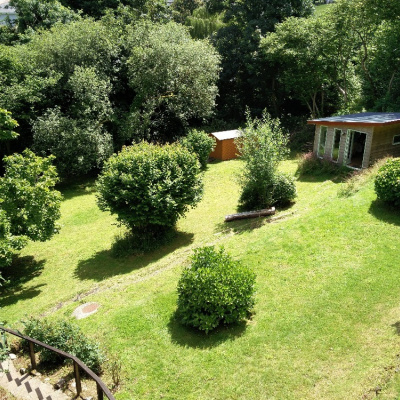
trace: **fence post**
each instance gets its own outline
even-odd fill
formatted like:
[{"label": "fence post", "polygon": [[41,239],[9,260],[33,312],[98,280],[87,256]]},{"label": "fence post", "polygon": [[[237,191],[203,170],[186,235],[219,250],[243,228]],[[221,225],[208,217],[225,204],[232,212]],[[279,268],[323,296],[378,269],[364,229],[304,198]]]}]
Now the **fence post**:
[{"label": "fence post", "polygon": [[34,371],[37,367],[35,356],[34,350],[34,346],[33,342],[29,341],[29,351],[31,362],[32,368]]},{"label": "fence post", "polygon": [[102,389],[98,383],[97,384],[97,394],[98,400],[104,400],[104,394]]},{"label": "fence post", "polygon": [[76,389],[77,395],[78,397],[82,391],[81,382],[80,377],[79,366],[76,362],[75,360],[73,361],[74,365],[74,373],[76,385]]}]

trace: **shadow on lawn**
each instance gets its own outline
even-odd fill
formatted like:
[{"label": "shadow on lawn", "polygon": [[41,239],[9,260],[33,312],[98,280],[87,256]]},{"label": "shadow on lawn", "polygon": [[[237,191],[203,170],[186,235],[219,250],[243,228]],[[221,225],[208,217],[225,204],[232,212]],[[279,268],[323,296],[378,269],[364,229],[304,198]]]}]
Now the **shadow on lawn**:
[{"label": "shadow on lawn", "polygon": [[174,238],[168,243],[160,247],[155,250],[145,254],[119,258],[113,257],[111,250],[102,251],[97,253],[92,257],[79,263],[73,275],[81,280],[90,280],[101,281],[110,277],[129,273],[134,270],[140,269],[160,259],[179,248],[184,247],[192,243],[194,236],[192,233],[178,232]]},{"label": "shadow on lawn", "polygon": [[11,265],[2,269],[2,275],[7,282],[0,288],[1,297],[0,306],[7,306],[15,303],[18,301],[31,299],[40,294],[41,290],[38,289],[45,284],[24,288],[25,284],[41,274],[46,260],[41,260],[39,261],[35,260],[33,256],[27,256],[21,257],[15,256]]},{"label": "shadow on lawn", "polygon": [[378,219],[384,222],[398,226],[400,226],[400,214],[398,213],[398,209],[390,206],[379,200],[374,200],[371,204],[369,209],[369,213]]},{"label": "shadow on lawn", "polygon": [[400,336],[400,321],[398,321],[391,325],[393,328],[395,328],[396,332],[396,334]]},{"label": "shadow on lawn", "polygon": [[171,336],[171,340],[173,343],[181,346],[202,349],[206,349],[215,347],[229,340],[232,341],[242,336],[246,329],[246,322],[243,322],[227,326],[222,326],[217,328],[208,334],[192,328],[183,326],[179,321],[175,313],[173,313],[168,324],[168,329]]},{"label": "shadow on lawn", "polygon": [[87,176],[79,179],[76,181],[65,181],[57,185],[56,189],[62,193],[64,200],[68,200],[78,196],[91,194],[96,191],[95,181],[95,177],[91,176]]}]

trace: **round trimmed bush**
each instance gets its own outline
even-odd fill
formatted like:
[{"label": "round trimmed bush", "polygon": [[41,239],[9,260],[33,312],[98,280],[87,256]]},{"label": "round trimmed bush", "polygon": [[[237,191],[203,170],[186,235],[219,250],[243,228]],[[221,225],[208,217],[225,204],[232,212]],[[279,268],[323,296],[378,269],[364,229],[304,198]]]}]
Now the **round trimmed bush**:
[{"label": "round trimmed bush", "polygon": [[286,205],[291,203],[295,198],[297,196],[296,187],[293,177],[290,176],[284,173],[279,173],[275,175],[273,185],[273,193],[274,205]]},{"label": "round trimmed bush", "polygon": [[375,180],[375,191],[379,199],[387,203],[395,206],[400,208],[400,157],[395,159],[389,159],[383,166],[379,168]]},{"label": "round trimmed bush", "polygon": [[106,162],[97,182],[98,194],[98,204],[101,210],[110,212],[117,215],[118,220],[127,226],[133,231],[150,232],[158,232],[163,229],[173,227],[180,216],[184,215],[189,208],[195,206],[201,198],[203,188],[201,179],[199,165],[195,155],[179,144],[166,145],[162,146],[143,142],[130,146],[124,147],[118,155],[114,155]]},{"label": "round trimmed bush", "polygon": [[207,333],[221,324],[230,324],[238,322],[250,316],[254,303],[254,296],[255,274],[240,263],[234,260],[221,248],[218,252],[212,246],[196,249],[191,259],[191,266],[184,270],[178,284],[178,308],[177,313],[183,324],[197,328]]}]

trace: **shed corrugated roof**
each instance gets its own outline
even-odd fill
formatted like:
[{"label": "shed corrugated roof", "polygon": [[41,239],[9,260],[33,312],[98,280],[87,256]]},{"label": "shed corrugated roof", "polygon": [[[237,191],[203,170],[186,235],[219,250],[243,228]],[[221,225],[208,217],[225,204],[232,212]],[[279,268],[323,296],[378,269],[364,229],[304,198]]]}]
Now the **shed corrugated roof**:
[{"label": "shed corrugated roof", "polygon": [[238,130],[229,130],[227,131],[215,132],[211,133],[213,136],[219,140],[225,140],[232,139],[236,138],[240,136],[240,131]]},{"label": "shed corrugated roof", "polygon": [[351,114],[339,116],[329,117],[312,120],[309,120],[308,123],[311,124],[327,123],[332,125],[337,124],[348,123],[353,125],[357,124],[364,125],[380,125],[389,124],[400,123],[400,113],[368,112],[363,113]]}]

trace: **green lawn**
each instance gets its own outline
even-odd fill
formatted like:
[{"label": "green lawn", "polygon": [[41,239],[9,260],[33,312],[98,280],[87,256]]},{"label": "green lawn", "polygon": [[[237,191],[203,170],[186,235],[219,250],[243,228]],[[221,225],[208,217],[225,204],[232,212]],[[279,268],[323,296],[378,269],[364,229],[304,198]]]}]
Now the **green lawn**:
[{"label": "green lawn", "polygon": [[[96,208],[92,184],[68,188],[63,204],[61,233],[49,242],[29,245],[12,271],[21,277],[16,291],[2,297],[1,317],[17,328],[23,315],[46,315],[71,319],[71,311],[81,303],[95,300],[102,305],[97,313],[77,322],[88,335],[99,339],[104,348],[123,362],[123,384],[117,399],[367,399],[376,397],[376,388],[381,387],[381,398],[396,398],[399,385],[395,371],[399,368],[400,332],[400,253],[400,216],[377,203],[371,180],[350,197],[338,196],[343,184],[322,176],[296,181],[299,195],[295,205],[278,213],[282,218],[270,223],[260,220],[239,221],[227,224],[223,222],[224,215],[235,212],[239,190],[235,178],[241,161],[210,164],[205,176],[205,195],[200,205],[178,223],[178,237],[168,245],[148,255],[115,260],[109,253],[113,239],[122,229],[115,225],[115,219]],[[253,319],[246,324],[221,329],[207,336],[183,327],[174,319],[177,281],[192,249],[207,244],[223,245],[236,258],[250,266],[257,274],[257,302]],[[281,168],[294,174],[297,161],[289,160]]]}]

